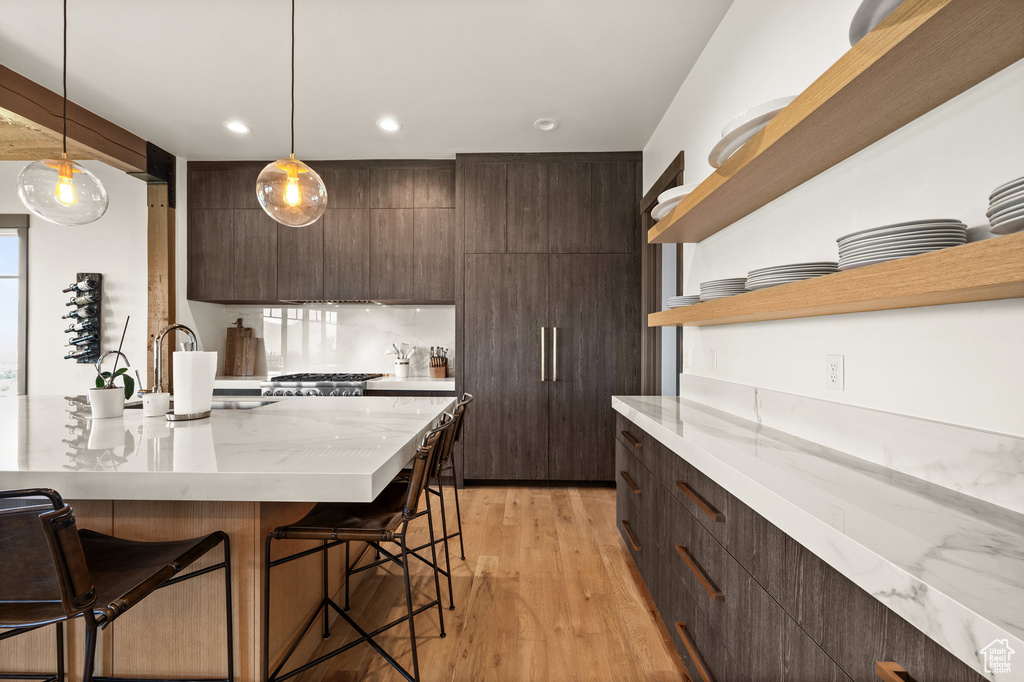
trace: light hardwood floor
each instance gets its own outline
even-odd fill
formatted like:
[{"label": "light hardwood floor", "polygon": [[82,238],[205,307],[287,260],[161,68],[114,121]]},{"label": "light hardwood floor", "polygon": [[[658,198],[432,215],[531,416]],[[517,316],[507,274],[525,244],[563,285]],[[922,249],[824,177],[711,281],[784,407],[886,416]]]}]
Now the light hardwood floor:
[{"label": "light hardwood floor", "polygon": [[[616,528],[614,489],[603,488],[470,487],[461,492],[467,559],[460,560],[456,539],[452,551],[456,611],[447,610],[447,586],[442,582],[446,639],[439,638],[436,609],[416,618],[422,681],[648,681],[689,680]],[[367,630],[405,613],[401,573],[394,565],[364,573],[361,582],[353,582],[352,614]],[[364,643],[298,678],[304,682],[390,681],[403,679]],[[384,647],[411,671],[407,628],[403,623],[379,638]],[[432,576],[425,565],[414,562],[414,600],[421,605],[433,596]],[[331,639],[320,645],[323,653],[355,637],[343,622],[336,622]],[[425,519],[416,537],[426,537]]]}]

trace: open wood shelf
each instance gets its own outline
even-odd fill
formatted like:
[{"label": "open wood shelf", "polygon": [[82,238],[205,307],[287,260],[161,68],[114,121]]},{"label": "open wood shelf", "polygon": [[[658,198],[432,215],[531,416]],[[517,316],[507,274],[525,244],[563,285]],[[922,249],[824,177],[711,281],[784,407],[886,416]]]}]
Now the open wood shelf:
[{"label": "open wood shelf", "polygon": [[707,326],[981,301],[1024,297],[1024,232],[820,277],[684,307],[648,314],[648,326]]},{"label": "open wood shelf", "polygon": [[648,232],[649,243],[698,243],[1018,60],[1024,58],[1024,3],[1020,0],[906,0],[887,19],[852,48],[761,131]]}]

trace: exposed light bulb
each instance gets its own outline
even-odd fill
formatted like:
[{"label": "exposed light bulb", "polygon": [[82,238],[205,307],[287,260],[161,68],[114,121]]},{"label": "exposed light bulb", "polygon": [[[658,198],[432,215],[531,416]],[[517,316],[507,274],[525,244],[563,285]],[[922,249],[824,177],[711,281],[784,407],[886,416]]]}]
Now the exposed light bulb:
[{"label": "exposed light bulb", "polygon": [[301,203],[301,194],[298,185],[298,177],[289,177],[287,180],[284,196],[284,201],[290,206],[294,207]]},{"label": "exposed light bulb", "polygon": [[58,174],[58,181],[55,188],[55,197],[58,202],[65,206],[72,206],[78,202],[78,198],[76,190],[73,183],[73,169],[69,163],[64,162],[59,165]]}]

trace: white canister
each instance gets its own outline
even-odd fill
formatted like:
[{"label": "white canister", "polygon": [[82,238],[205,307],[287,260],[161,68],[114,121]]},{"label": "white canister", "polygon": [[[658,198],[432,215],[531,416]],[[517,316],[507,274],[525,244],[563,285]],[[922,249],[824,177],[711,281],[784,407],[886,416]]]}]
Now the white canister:
[{"label": "white canister", "polygon": [[152,393],[148,392],[143,394],[142,400],[143,402],[143,417],[162,417],[168,412],[170,405],[170,394],[165,392],[159,393]]},{"label": "white canister", "polygon": [[406,360],[396,360],[395,365],[395,374],[396,378],[407,378],[409,375],[409,370],[410,362],[407,358]]},{"label": "white canister", "polygon": [[110,388],[89,388],[88,395],[93,419],[105,419],[119,417],[123,415],[125,397],[123,387],[115,386]]}]

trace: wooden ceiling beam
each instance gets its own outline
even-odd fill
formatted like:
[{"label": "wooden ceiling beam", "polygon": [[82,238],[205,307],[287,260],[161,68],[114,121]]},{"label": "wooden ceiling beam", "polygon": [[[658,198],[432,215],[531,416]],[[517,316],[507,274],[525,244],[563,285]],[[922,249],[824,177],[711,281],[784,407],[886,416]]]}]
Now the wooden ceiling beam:
[{"label": "wooden ceiling beam", "polygon": [[[23,160],[27,161],[59,157],[61,152],[63,97],[59,94],[51,91],[0,64],[0,160]],[[76,160],[98,160],[120,170],[131,173],[147,173],[147,148],[146,141],[115,124],[70,101],[67,108],[68,118],[67,127],[69,156]]]}]

